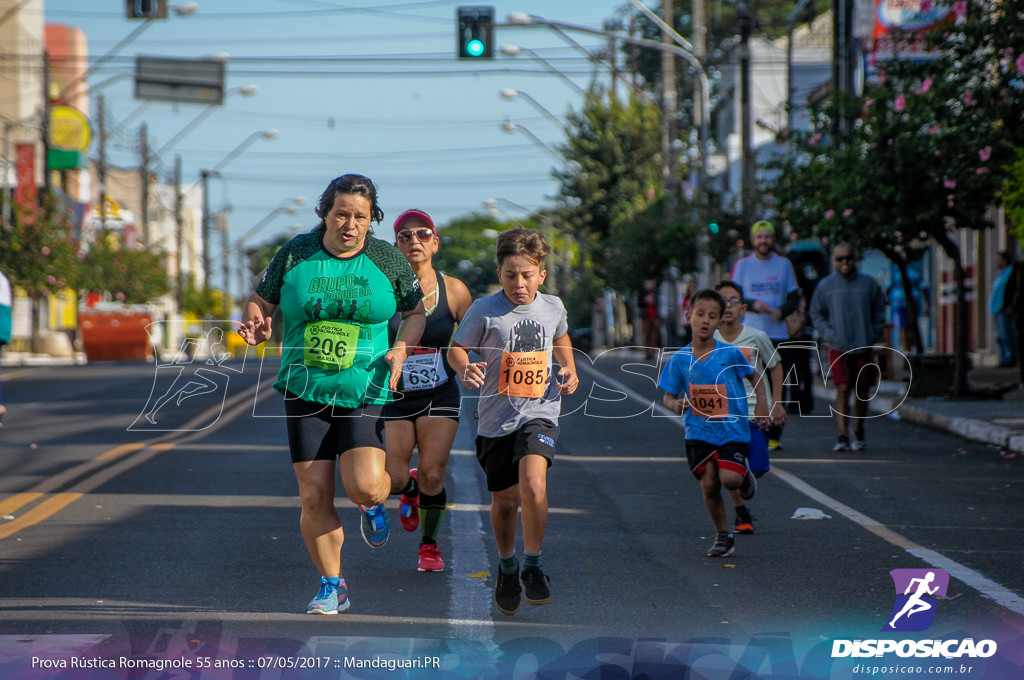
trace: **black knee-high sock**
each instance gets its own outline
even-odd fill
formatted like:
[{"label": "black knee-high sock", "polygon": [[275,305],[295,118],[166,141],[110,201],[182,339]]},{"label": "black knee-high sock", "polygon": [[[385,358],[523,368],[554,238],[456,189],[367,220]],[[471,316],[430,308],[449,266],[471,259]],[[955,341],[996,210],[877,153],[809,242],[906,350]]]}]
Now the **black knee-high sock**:
[{"label": "black knee-high sock", "polygon": [[415,477],[410,476],[406,486],[402,490],[397,493],[411,497],[417,496],[419,492]]},{"label": "black knee-high sock", "polygon": [[445,489],[442,488],[439,494],[434,495],[420,494],[419,512],[421,524],[422,541],[429,543],[435,543],[437,538],[441,522],[445,513],[447,498]]}]

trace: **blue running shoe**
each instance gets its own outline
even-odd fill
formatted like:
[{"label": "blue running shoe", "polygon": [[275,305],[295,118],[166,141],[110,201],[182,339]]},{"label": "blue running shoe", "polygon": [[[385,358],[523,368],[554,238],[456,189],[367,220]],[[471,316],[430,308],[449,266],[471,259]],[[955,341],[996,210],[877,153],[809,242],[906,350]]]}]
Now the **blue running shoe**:
[{"label": "blue running shoe", "polygon": [[368,508],[361,505],[359,506],[362,513],[360,527],[363,539],[370,547],[375,549],[383,546],[388,541],[390,530],[390,522],[388,514],[382,503]]},{"label": "blue running shoe", "polygon": [[317,594],[309,603],[307,613],[323,615],[334,615],[349,608],[350,601],[347,595],[347,586],[332,583],[327,577],[321,577],[320,588]]}]

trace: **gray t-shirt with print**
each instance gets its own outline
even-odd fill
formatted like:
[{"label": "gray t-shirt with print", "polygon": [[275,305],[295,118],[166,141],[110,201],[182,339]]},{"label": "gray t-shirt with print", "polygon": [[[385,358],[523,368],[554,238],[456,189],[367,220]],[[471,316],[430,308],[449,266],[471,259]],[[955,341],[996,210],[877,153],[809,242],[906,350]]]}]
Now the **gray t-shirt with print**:
[{"label": "gray t-shirt with print", "polygon": [[566,310],[561,300],[554,296],[538,293],[532,303],[525,305],[512,304],[501,290],[493,295],[476,300],[467,312],[452,340],[464,348],[477,351],[486,364],[484,384],[480,391],[478,436],[497,437],[517,431],[525,422],[535,419],[546,419],[557,425],[560,409],[560,394],[556,385],[557,379],[552,353],[552,340],[566,334],[568,330]]}]

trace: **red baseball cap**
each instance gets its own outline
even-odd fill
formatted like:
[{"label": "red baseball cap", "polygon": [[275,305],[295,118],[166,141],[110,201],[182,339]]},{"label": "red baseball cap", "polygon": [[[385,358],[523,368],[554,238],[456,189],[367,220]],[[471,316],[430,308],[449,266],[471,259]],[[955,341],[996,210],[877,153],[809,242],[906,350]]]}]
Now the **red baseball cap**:
[{"label": "red baseball cap", "polygon": [[395,219],[394,226],[394,232],[400,231],[405,222],[411,219],[416,219],[426,224],[436,236],[437,232],[433,221],[427,213],[417,209],[411,209],[404,212]]}]

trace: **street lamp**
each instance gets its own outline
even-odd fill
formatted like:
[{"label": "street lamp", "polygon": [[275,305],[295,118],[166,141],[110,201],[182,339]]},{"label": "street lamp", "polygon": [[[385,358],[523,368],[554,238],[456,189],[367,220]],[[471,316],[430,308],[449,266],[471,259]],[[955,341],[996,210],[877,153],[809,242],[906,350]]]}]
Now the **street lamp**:
[{"label": "street lamp", "polygon": [[525,126],[514,123],[507,119],[501,125],[501,129],[507,132],[512,133],[520,131],[527,135],[532,141],[554,157],[562,164],[566,165],[566,159],[560,154],[539,138],[527,128]]},{"label": "street lamp", "polygon": [[246,289],[244,259],[244,242],[250,238],[275,217],[282,213],[293,215],[298,214],[301,210],[300,206],[304,204],[307,200],[305,196],[294,196],[276,207],[252,227],[242,236],[236,240],[232,246],[237,255],[239,294],[240,300]]},{"label": "street lamp", "polygon": [[505,45],[500,48],[501,53],[513,57],[518,56],[521,52],[526,52],[533,58],[545,65],[545,67],[584,96],[587,94],[585,90],[560,71],[553,65],[533,50],[515,45]]},{"label": "street lamp", "polygon": [[513,88],[503,88],[499,93],[501,97],[508,99],[516,99],[520,97],[524,98],[556,124],[568,135],[568,130],[564,123],[558,117],[537,101],[537,100],[527,93]]},{"label": "street lamp", "polygon": [[210,258],[209,246],[210,232],[210,214],[208,200],[208,181],[210,177],[219,176],[219,171],[245,150],[249,146],[259,138],[272,139],[278,137],[279,131],[274,128],[255,132],[251,134],[230,152],[210,170],[200,170],[200,182],[194,184],[184,193],[183,197],[189,193],[197,186],[202,186],[203,191],[202,224],[202,236],[203,246],[202,261],[204,276],[204,288],[209,288]]},{"label": "street lamp", "polygon": [[[209,105],[204,109],[157,151],[151,155],[150,160],[156,159],[171,148],[187,134],[194,129],[223,104],[215,103]],[[243,96],[251,96],[259,90],[255,83],[228,89],[224,94],[225,99],[232,94],[238,93]]]},{"label": "street lamp", "polygon": [[692,46],[668,26],[668,30],[679,45],[675,45],[626,35],[622,35],[578,25],[554,21],[524,12],[512,12],[507,17],[508,25],[526,27],[541,26],[615,38],[624,42],[656,50],[669,52],[683,59],[693,67],[700,80],[701,110],[700,130],[701,146],[701,162],[699,166],[698,182],[702,188],[705,183],[708,156],[707,152],[709,141],[708,129],[710,118],[710,90],[707,75],[699,59],[694,55]]}]

